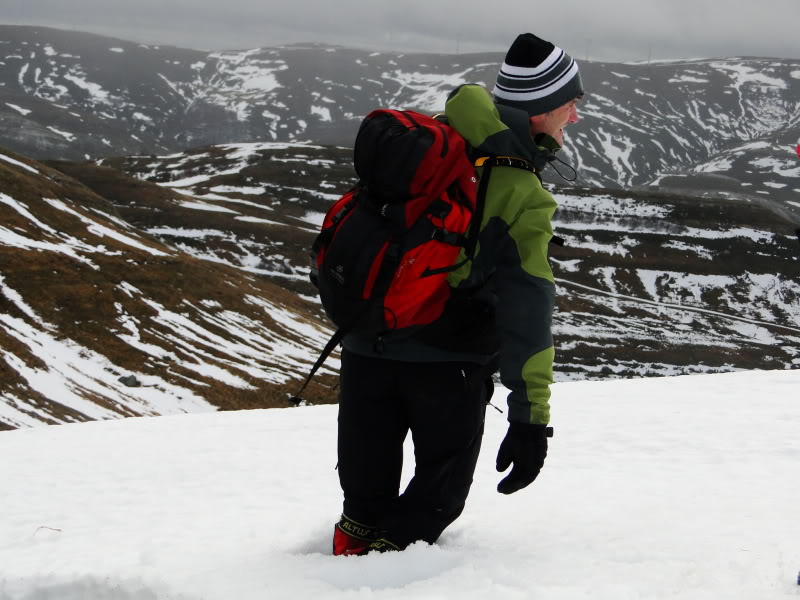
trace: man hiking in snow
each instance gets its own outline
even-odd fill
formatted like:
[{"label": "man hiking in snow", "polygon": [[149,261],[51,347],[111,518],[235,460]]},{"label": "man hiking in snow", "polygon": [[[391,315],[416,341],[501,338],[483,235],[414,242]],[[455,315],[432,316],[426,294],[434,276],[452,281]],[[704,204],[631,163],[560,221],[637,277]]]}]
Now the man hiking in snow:
[{"label": "man hiking in snow", "polygon": [[[494,389],[490,374],[499,366],[501,381],[508,389],[508,430],[497,455],[497,471],[512,470],[498,483],[498,493],[511,494],[531,484],[539,474],[547,453],[550,389],[554,356],[551,323],[554,301],[554,279],[548,263],[548,246],[553,236],[550,221],[557,204],[542,185],[539,174],[563,144],[564,127],[578,120],[576,104],[584,93],[576,62],[560,49],[530,33],[518,36],[507,53],[491,97],[483,87],[467,84],[454,90],[447,100],[443,120],[469,142],[479,176],[484,176],[484,157],[497,157],[488,184],[475,257],[447,275],[453,293],[441,318],[412,337],[386,338],[378,345],[373,338],[352,333],[343,338],[338,426],[338,470],[344,497],[343,514],[334,531],[334,554],[343,555],[402,549],[419,540],[431,543],[463,512],[480,449],[486,405]],[[405,491],[399,493],[404,441],[410,429],[414,445],[415,473]]]}]

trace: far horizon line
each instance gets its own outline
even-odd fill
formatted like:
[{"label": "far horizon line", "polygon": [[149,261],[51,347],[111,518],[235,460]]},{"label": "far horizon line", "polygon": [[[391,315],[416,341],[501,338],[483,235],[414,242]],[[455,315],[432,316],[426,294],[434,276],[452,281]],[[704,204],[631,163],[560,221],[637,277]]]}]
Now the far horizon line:
[{"label": "far horizon line", "polygon": [[[75,34],[85,35],[152,48],[166,47],[205,53],[209,54],[287,48],[332,48],[346,50],[356,50],[378,54],[442,56],[468,56],[499,55],[498,64],[502,62],[505,50],[488,50],[461,52],[457,51],[411,50],[400,50],[379,45],[357,44],[346,45],[341,43],[301,41],[269,44],[244,47],[206,48],[158,42],[148,42],[106,33],[100,33],[72,27],[32,24],[22,24],[0,23],[0,27],[36,29],[45,29]],[[637,66],[683,62],[694,62],[714,60],[767,60],[796,61],[800,62],[800,58],[747,54],[708,56],[693,56],[640,59],[595,59],[573,53],[572,55],[579,64],[589,62],[593,63],[622,64]]]}]

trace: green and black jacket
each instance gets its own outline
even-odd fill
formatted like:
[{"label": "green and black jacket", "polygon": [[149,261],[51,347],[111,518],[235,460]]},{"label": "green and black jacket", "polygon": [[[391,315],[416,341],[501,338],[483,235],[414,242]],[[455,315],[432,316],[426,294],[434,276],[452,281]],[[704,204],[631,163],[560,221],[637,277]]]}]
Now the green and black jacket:
[{"label": "green and black jacket", "polygon": [[[537,175],[529,171],[508,167],[494,167],[491,173],[475,259],[449,275],[457,304],[460,293],[471,300],[448,311],[457,315],[455,332],[491,329],[496,343],[476,348],[465,339],[458,340],[447,349],[423,339],[447,338],[440,327],[427,337],[398,340],[387,339],[379,354],[374,347],[374,342],[351,334],[344,339],[344,347],[355,353],[406,361],[466,361],[486,363],[498,347],[501,382],[508,388],[509,421],[540,424],[548,424],[550,419],[549,403],[554,354],[551,325],[555,293],[554,281],[548,260],[548,246],[553,235],[550,221],[557,207],[554,199],[543,187]],[[549,136],[535,144],[530,134],[527,114],[518,109],[495,105],[485,88],[475,85],[464,85],[454,91],[446,103],[446,119],[469,143],[477,155],[513,156],[537,163],[542,154],[557,151],[558,145]],[[476,309],[475,297],[481,301]]]}]

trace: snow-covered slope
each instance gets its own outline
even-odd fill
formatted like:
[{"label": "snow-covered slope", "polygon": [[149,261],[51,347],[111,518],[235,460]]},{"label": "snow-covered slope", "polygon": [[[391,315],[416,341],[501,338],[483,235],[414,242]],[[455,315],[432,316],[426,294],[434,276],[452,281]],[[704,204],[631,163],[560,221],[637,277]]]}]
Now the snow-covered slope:
[{"label": "snow-covered slope", "polygon": [[[331,332],[296,295],[264,279],[216,262],[202,260],[162,243],[123,219],[114,204],[52,168],[0,150],[0,429],[41,424],[239,408],[284,406]],[[139,201],[180,218],[195,212],[192,199],[153,185],[140,184],[135,193]],[[318,398],[326,396],[324,387],[317,390]],[[335,358],[327,364],[335,369]]]},{"label": "snow-covered slope", "polygon": [[[297,290],[299,280],[307,284],[308,264],[307,249],[312,235],[320,225],[327,206],[344,190],[352,186],[352,168],[349,151],[306,144],[265,142],[246,144],[230,144],[160,157],[140,156],[101,160],[99,164],[52,161],[51,165],[80,180],[102,196],[112,198],[116,209],[125,220],[180,251],[201,259],[228,265],[248,273],[271,278],[282,286]],[[166,203],[153,199],[155,183],[162,188],[157,195],[171,199]],[[125,175],[118,170],[123,169],[140,180]],[[301,290],[310,293],[306,285]]]},{"label": "snow-covered slope", "polygon": [[[0,134],[9,148],[37,158],[79,158],[133,154],[161,154],[200,145],[260,141],[309,141],[350,146],[361,118],[376,107],[414,108],[424,111],[440,111],[448,92],[461,83],[476,82],[491,87],[504,54],[444,55],[384,53],[314,45],[277,47],[213,53],[144,45],[109,38],[44,28],[0,26]],[[570,127],[565,158],[579,167],[579,185],[624,188],[635,186],[683,187],[694,191],[765,196],[800,216],[800,187],[795,147],[800,141],[800,60],[738,57],[629,64],[582,62],[581,69],[587,94],[580,107],[581,121]]]},{"label": "snow-covered slope", "polygon": [[586,377],[586,373],[630,375],[675,374],[733,368],[800,368],[800,249],[792,224],[761,205],[741,200],[720,201],[674,195],[562,189],[555,194],[559,207],[554,223],[555,231],[567,240],[564,248],[551,248],[550,254],[559,294],[554,329],[558,347],[557,360],[561,377],[573,376]]},{"label": "snow-covered slope", "polygon": [[[353,557],[330,557],[331,531],[340,509],[335,450],[336,408],[331,406],[125,420],[0,433],[0,480],[3,484],[0,530],[0,599],[5,600],[165,600],[262,600],[266,598],[406,600],[453,598],[483,600],[665,599],[740,600],[797,598],[798,553],[797,482],[800,371],[743,373],[625,381],[561,383],[554,386],[553,419],[556,431],[543,472],[532,486],[511,496],[498,495],[494,458],[506,426],[504,417],[489,409],[483,449],[466,511],[435,546],[415,545],[404,553]],[[497,389],[493,403],[504,405],[504,389]],[[408,455],[406,481],[414,460]]]}]

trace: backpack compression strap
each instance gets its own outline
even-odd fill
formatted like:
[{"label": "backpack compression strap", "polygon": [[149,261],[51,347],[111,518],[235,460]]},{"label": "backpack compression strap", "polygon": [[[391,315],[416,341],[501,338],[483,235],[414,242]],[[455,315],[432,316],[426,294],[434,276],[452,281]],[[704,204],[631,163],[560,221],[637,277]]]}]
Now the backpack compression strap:
[{"label": "backpack compression strap", "polygon": [[535,174],[535,167],[525,159],[507,156],[483,156],[474,161],[474,166],[483,168],[477,192],[476,205],[476,211],[471,223],[465,248],[465,259],[451,266],[435,269],[427,269],[422,273],[422,277],[455,271],[474,258],[483,218],[486,197],[491,173],[493,168],[498,166],[515,168],[525,170]]}]

